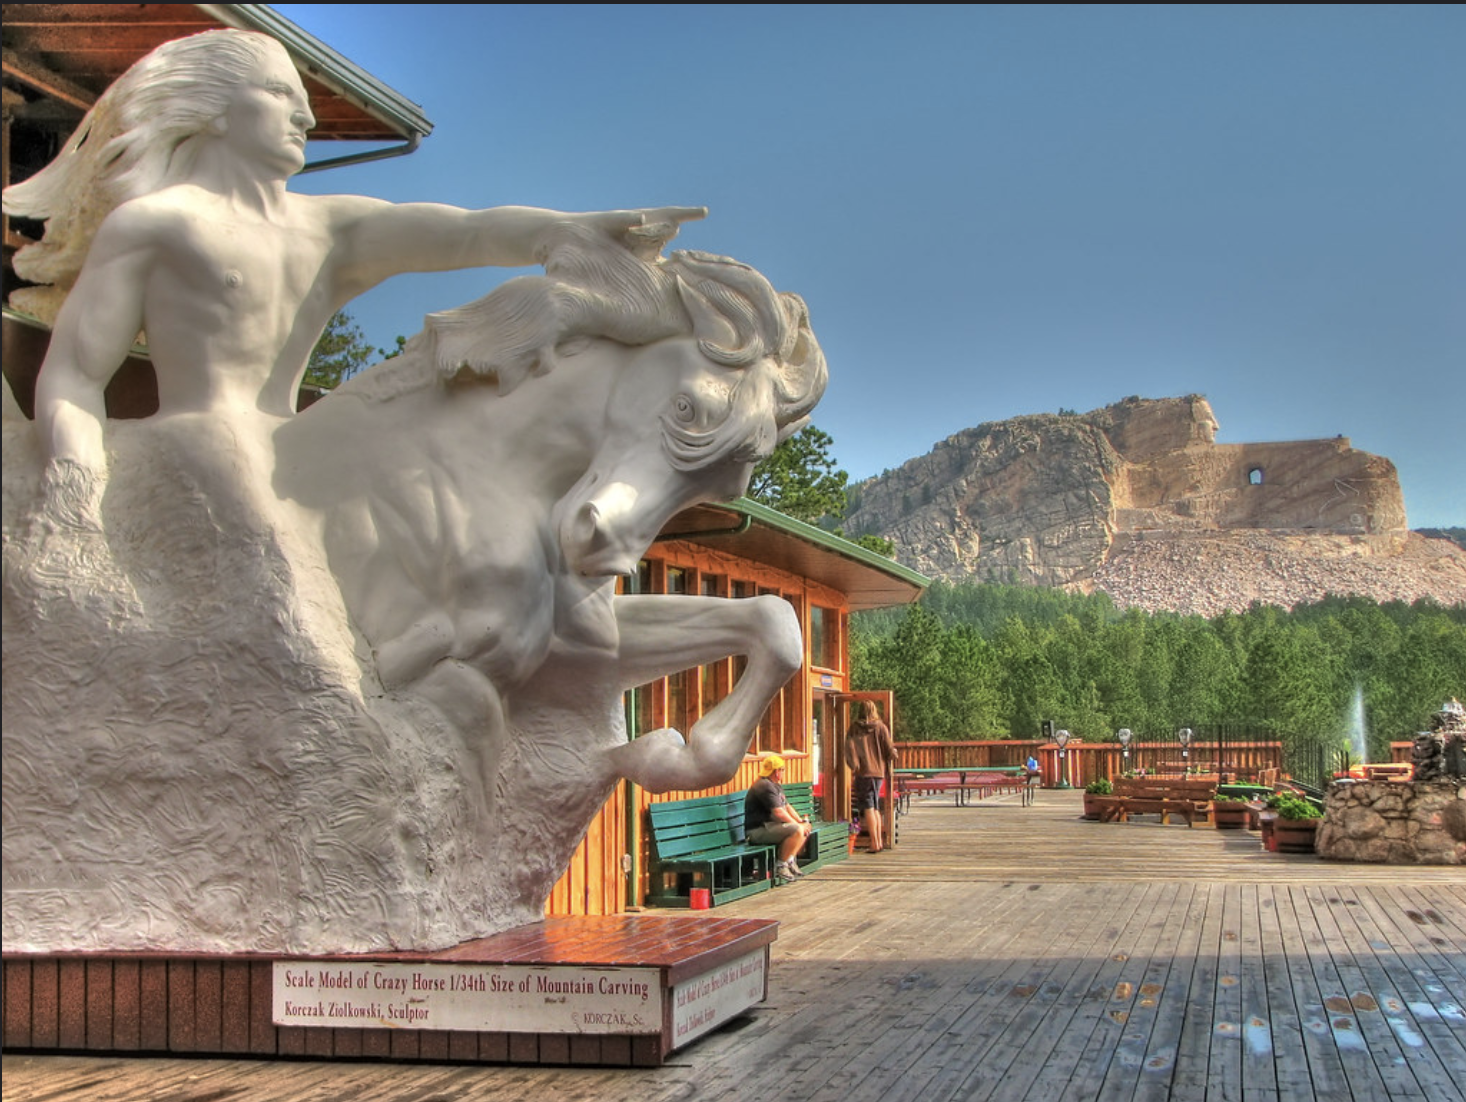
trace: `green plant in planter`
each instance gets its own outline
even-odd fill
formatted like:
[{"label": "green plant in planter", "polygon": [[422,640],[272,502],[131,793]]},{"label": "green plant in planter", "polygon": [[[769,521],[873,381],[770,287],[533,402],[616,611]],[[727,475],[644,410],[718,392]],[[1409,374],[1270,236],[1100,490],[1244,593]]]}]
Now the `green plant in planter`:
[{"label": "green plant in planter", "polygon": [[1299,796],[1287,794],[1281,794],[1270,799],[1269,803],[1277,812],[1280,819],[1292,821],[1322,819],[1323,813],[1313,803]]},{"label": "green plant in planter", "polygon": [[1084,790],[1086,794],[1093,795],[1111,795],[1113,791],[1112,783],[1107,779],[1101,778],[1090,782],[1086,785]]},{"label": "green plant in planter", "polygon": [[1246,825],[1251,807],[1244,797],[1235,796],[1227,794],[1218,794],[1213,801],[1213,821],[1218,829],[1238,829]]},{"label": "green plant in planter", "polygon": [[1275,804],[1277,818],[1273,826],[1277,851],[1287,853],[1306,853],[1314,851],[1315,829],[1322,818],[1322,812],[1314,803],[1295,794],[1282,794]]}]

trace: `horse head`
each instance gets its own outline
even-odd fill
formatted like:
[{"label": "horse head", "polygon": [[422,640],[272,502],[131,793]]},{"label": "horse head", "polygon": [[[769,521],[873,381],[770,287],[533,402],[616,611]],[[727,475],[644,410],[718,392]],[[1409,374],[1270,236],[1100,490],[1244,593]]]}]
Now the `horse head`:
[{"label": "horse head", "polygon": [[776,292],[760,274],[734,260],[682,251],[668,260],[689,332],[626,351],[607,406],[604,433],[591,466],[556,506],[552,515],[567,570],[585,579],[629,574],[664,524],[681,509],[701,502],[731,499],[743,494],[754,465],[803,425],[825,386],[826,367],[801,298]]},{"label": "horse head", "polygon": [[450,660],[468,665],[503,693],[535,672],[555,637],[599,646],[614,644],[609,579],[630,573],[668,518],[689,505],[739,496],[755,463],[801,426],[826,385],[826,367],[800,298],[777,292],[753,269],[726,258],[687,252],[645,259],[608,237],[571,225],[551,245],[544,275],[513,279],[474,303],[432,315],[400,356],[372,368],[279,430],[276,481],[280,494],[324,512],[327,552],[352,620],[374,653],[377,674],[388,689],[419,681]]}]

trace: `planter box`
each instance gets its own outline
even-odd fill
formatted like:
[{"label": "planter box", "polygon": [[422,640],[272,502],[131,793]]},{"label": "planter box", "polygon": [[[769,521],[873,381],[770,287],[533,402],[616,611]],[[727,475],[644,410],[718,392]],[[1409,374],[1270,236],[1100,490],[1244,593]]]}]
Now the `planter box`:
[{"label": "planter box", "polygon": [[1245,803],[1225,802],[1218,802],[1213,804],[1213,821],[1216,829],[1244,829],[1248,824],[1250,813],[1249,807]]},{"label": "planter box", "polygon": [[1258,813],[1257,818],[1263,847],[1269,851],[1276,851],[1277,845],[1275,826],[1278,819],[1277,812],[1270,810],[1263,810]]},{"label": "planter box", "polygon": [[1296,820],[1277,818],[1273,828],[1277,843],[1277,851],[1287,853],[1313,853],[1315,849],[1314,842],[1317,825],[1321,820],[1314,819]]}]

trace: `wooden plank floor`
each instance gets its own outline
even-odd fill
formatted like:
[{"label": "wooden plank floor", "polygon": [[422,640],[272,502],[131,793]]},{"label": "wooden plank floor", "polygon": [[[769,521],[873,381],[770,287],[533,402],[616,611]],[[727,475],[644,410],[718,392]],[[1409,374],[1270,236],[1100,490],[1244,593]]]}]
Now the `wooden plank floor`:
[{"label": "wooden plank floor", "polygon": [[1031,809],[1005,796],[958,808],[941,799],[918,800],[902,821],[896,849],[827,866],[800,884],[720,907],[717,916],[779,918],[767,1004],[649,1070],[616,1070],[5,1055],[2,1076],[5,1102],[50,1099],[282,1100],[516,1100],[539,1095],[586,1102],[771,1097],[804,1100],[1238,1100],[1466,1101],[1466,870],[1342,864],[1262,852],[1255,835],[1155,823],[1102,824],[1080,821],[1076,792],[1042,792]]}]

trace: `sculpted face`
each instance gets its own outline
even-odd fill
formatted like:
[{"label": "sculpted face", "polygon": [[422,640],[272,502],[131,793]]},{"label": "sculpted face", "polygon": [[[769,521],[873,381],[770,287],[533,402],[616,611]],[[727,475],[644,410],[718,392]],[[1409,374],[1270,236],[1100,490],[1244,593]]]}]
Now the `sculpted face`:
[{"label": "sculpted face", "polygon": [[310,109],[309,100],[297,71],[283,50],[271,50],[259,60],[246,80],[232,88],[229,106],[221,120],[222,138],[233,151],[246,162],[261,165],[286,176],[297,171],[304,165],[306,136],[316,121]]}]

